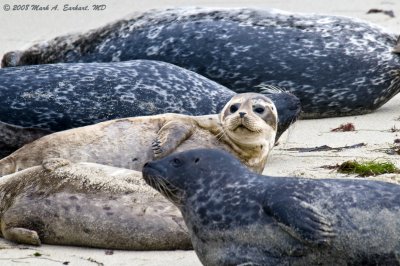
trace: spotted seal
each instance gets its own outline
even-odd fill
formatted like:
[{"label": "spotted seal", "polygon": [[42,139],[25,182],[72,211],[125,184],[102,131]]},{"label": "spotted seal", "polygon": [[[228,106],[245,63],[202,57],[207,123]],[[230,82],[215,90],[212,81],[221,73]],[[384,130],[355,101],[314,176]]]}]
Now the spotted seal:
[{"label": "spotted seal", "polygon": [[257,86],[264,83],[284,87],[301,99],[303,118],[315,118],[362,114],[370,112],[380,107],[400,91],[400,56],[392,52],[396,44],[396,36],[377,26],[357,19],[335,16],[308,14],[297,14],[276,10],[263,10],[244,8],[176,8],[164,10],[151,10],[82,34],[61,36],[49,41],[37,44],[24,51],[16,51],[6,54],[3,59],[3,66],[9,66],[63,62],[99,62],[122,61],[134,59],[151,59],[169,62],[196,72],[237,92],[260,92]]},{"label": "spotted seal", "polygon": [[160,192],[180,209],[191,236],[193,246],[203,265],[400,265],[400,245],[399,241],[400,227],[400,186],[390,183],[352,179],[316,179],[263,176],[251,172],[230,154],[220,150],[200,149],[170,155],[160,160],[146,164],[143,169],[143,176],[148,184]]},{"label": "spotted seal", "polygon": [[191,242],[184,222],[178,209],[146,184],[142,178],[141,172],[90,163],[78,163],[74,164],[64,159],[53,159],[44,160],[43,165],[30,168],[0,179],[0,208],[1,234],[4,238],[21,244],[40,245],[41,243],[50,244],[83,246],[112,249],[147,250],[158,250],[191,249]]},{"label": "spotted seal", "polygon": [[[235,93],[222,86],[195,73],[167,63],[147,60],[136,60],[123,62],[105,63],[81,63],[42,65],[0,69],[0,121],[15,125],[45,129],[53,131],[59,131],[84,126],[118,118],[160,114],[169,112],[190,115],[206,115],[219,112],[227,102]],[[300,101],[293,95],[283,91],[275,90],[269,85],[270,92],[269,97],[274,102],[278,112],[279,118],[277,138],[283,133],[298,116],[300,111]]]},{"label": "spotted seal", "polygon": [[220,114],[201,116],[191,116],[175,114],[167,114],[120,119],[103,122],[94,125],[58,132],[41,138],[24,146],[10,155],[0,160],[0,171],[2,175],[8,174],[40,164],[44,159],[55,157],[65,158],[74,162],[92,162],[137,170],[141,170],[145,162],[155,158],[159,158],[174,152],[201,147],[220,148],[228,151],[234,154],[253,171],[260,172],[264,169],[269,152],[274,147],[277,125],[277,113],[273,102],[265,95],[253,93],[236,94],[225,106]]}]

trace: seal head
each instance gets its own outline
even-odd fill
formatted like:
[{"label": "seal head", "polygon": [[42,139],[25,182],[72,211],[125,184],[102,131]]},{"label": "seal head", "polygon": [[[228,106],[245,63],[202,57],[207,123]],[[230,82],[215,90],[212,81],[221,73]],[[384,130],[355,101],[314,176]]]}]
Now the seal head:
[{"label": "seal head", "polygon": [[[269,141],[271,138],[270,134],[265,134],[266,132],[270,132],[274,134],[273,139],[275,139],[278,121],[278,116],[276,108],[273,102],[267,97],[263,95],[254,93],[242,93],[234,96],[221,112],[220,120],[223,121],[224,130],[228,137],[234,141],[234,142],[244,146],[256,146],[264,142],[266,137]],[[270,144],[273,145],[274,141]]]},{"label": "seal head", "polygon": [[[143,168],[143,177],[146,183],[158,191],[169,200],[178,206],[183,204],[184,199],[194,195],[198,189],[204,185],[209,186],[218,182],[222,179],[229,178],[230,175],[226,175],[233,168],[245,169],[245,166],[237,160],[230,160],[234,157],[226,156],[218,156],[225,153],[215,149],[195,149],[191,151],[176,153],[159,160],[146,163]],[[198,177],[212,173],[212,180],[207,180],[208,185],[204,184],[204,179]],[[214,167],[218,165],[217,169]]]}]

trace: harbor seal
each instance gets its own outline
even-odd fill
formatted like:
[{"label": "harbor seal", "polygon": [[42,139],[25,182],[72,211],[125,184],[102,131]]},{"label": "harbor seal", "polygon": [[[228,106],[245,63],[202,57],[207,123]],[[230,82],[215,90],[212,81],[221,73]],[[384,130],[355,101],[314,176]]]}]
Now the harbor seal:
[{"label": "harbor seal", "polygon": [[178,209],[146,184],[142,178],[141,172],[90,163],[78,163],[74,164],[64,159],[53,158],[47,160],[40,166],[36,166],[2,178],[0,182],[0,206],[1,236],[9,240],[21,244],[38,245],[42,243],[49,244],[82,246],[113,249],[144,250],[159,250],[192,249],[191,242],[184,222]]},{"label": "harbor seal", "polygon": [[221,84],[236,92],[260,92],[258,84],[270,84],[286,88],[300,99],[304,118],[317,118],[364,114],[376,110],[400,91],[400,55],[392,52],[396,44],[396,36],[377,26],[357,19],[336,16],[309,14],[298,14],[277,10],[262,10],[246,8],[175,8],[163,10],[150,10],[85,33],[60,36],[52,40],[39,43],[24,51],[16,51],[6,54],[3,59],[3,67],[11,66],[65,62],[99,62],[122,61],[136,59],[150,59],[168,62],[189,69]]},{"label": "harbor seal", "polygon": [[170,155],[160,160],[147,163],[143,169],[143,176],[146,182],[162,194],[180,209],[191,236],[192,244],[203,265],[400,265],[399,257],[400,251],[399,235],[400,231],[400,186],[390,183],[375,181],[352,179],[309,179],[305,178],[264,176],[251,172],[230,154],[220,150],[198,149]]},{"label": "harbor seal", "polygon": [[274,147],[277,125],[277,116],[276,109],[272,101],[264,95],[253,93],[236,94],[223,108],[220,114],[201,116],[190,116],[175,114],[168,114],[120,119],[103,122],[93,125],[54,133],[43,137],[24,146],[10,155],[0,160],[0,174],[5,175],[40,164],[44,159],[55,157],[64,158],[74,162],[92,162],[141,171],[145,162],[155,158],[159,158],[174,152],[201,147],[220,148],[231,152],[252,170],[261,173],[264,168],[269,152]]},{"label": "harbor seal", "polygon": [[[159,114],[171,112],[189,115],[206,115],[220,112],[223,107],[235,93],[228,89],[195,73],[167,63],[147,60],[136,60],[134,61],[108,63],[66,64],[41,65],[0,69],[0,121],[15,125],[58,131],[89,125],[112,119]],[[268,97],[274,102],[278,112],[279,120],[277,138],[283,133],[298,116],[300,112],[300,102],[295,96],[287,92],[276,90],[268,86],[269,92]]]}]

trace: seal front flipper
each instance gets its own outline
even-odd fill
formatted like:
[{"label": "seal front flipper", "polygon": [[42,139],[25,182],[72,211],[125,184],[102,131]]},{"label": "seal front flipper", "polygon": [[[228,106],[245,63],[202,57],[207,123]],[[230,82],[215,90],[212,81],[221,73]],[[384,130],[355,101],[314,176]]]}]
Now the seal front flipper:
[{"label": "seal front flipper", "polygon": [[170,121],[165,123],[159,131],[156,140],[153,141],[152,148],[154,152],[156,158],[161,158],[169,154],[175,150],[181,143],[187,139],[192,135],[194,130],[192,124],[188,122],[180,121]]},{"label": "seal front flipper", "polygon": [[317,209],[310,204],[295,197],[275,201],[269,200],[263,203],[263,209],[265,213],[272,216],[279,224],[283,229],[298,239],[316,245],[326,245],[330,243],[335,234],[332,225],[326,217]]},{"label": "seal front flipper", "polygon": [[31,230],[23,228],[13,227],[15,228],[10,228],[2,229],[2,233],[5,239],[21,244],[25,244],[39,246],[42,244],[36,231]]}]

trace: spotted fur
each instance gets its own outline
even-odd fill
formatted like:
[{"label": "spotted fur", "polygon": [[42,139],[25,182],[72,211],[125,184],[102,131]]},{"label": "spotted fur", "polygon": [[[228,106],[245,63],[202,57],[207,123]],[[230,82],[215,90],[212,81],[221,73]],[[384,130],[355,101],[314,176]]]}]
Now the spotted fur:
[{"label": "spotted fur", "polygon": [[[0,69],[0,121],[16,125],[46,129],[57,131],[79,127],[117,118],[151,115],[166,113],[175,113],[191,115],[202,115],[218,113],[235,93],[226,88],[195,73],[167,63],[147,60],[130,61],[111,63],[87,63],[42,65]],[[290,93],[280,92],[267,95],[276,103],[279,115],[278,138],[298,116],[300,111],[300,105],[298,99]]]},{"label": "spotted fur", "polygon": [[316,179],[263,176],[251,172],[230,154],[219,150],[199,149],[170,155],[160,160],[148,163],[143,170],[143,176],[146,182],[162,194],[180,209],[189,231],[194,248],[203,265],[400,265],[399,255],[400,251],[399,235],[400,231],[400,186],[385,182],[349,179]]},{"label": "spotted fur", "polygon": [[122,61],[134,59],[150,59],[169,62],[196,72],[217,82],[237,92],[259,92],[258,85],[269,84],[284,87],[301,99],[304,118],[327,117],[369,113],[381,106],[400,91],[400,80],[399,76],[400,62],[399,54],[391,53],[396,44],[396,36],[379,27],[360,20],[345,17],[309,14],[295,14],[277,10],[196,8],[178,8],[144,12],[83,34],[61,36],[47,42],[40,43],[24,51],[12,51],[3,58],[3,66],[9,66],[63,62],[99,62]]}]

